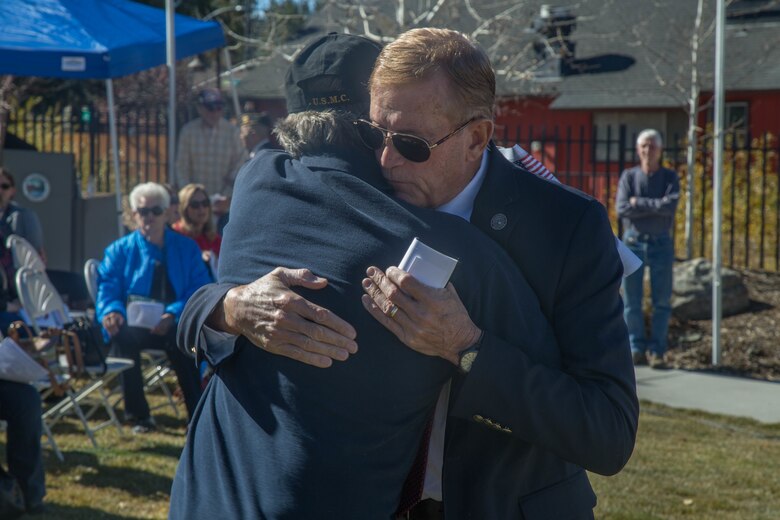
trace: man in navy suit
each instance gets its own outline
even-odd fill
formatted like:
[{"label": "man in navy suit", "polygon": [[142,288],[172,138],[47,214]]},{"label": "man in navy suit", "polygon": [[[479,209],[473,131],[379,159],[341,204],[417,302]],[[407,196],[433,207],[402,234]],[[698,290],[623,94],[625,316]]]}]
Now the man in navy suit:
[{"label": "man in navy suit", "polygon": [[[262,151],[240,171],[235,187],[231,219],[224,238],[218,283],[204,287],[189,301],[181,323],[180,347],[193,349],[217,368],[191,421],[189,435],[175,478],[171,498],[170,518],[320,518],[357,519],[392,518],[407,497],[402,490],[443,385],[451,378],[462,378],[456,355],[446,359],[422,354],[407,348],[362,307],[362,279],[367,266],[397,263],[414,237],[459,261],[446,294],[452,296],[456,312],[467,314],[515,345],[527,341],[526,357],[552,367],[560,364],[553,330],[545,318],[535,294],[505,252],[462,219],[392,199],[370,150],[362,146],[355,121],[368,113],[367,76],[380,48],[362,37],[331,34],[308,45],[292,64],[287,81],[288,117],[277,126],[278,139],[287,152]],[[354,342],[328,371],[278,355],[253,339],[233,301],[252,300],[259,276],[285,277],[290,273],[276,266],[308,267],[329,281],[326,287],[305,283],[300,296],[349,318],[362,342],[358,353]],[[202,330],[205,323],[233,335]]]},{"label": "man in navy suit", "polygon": [[[634,378],[619,294],[622,270],[605,210],[597,201],[578,192],[549,183],[510,165],[489,141],[493,131],[492,111],[495,100],[495,76],[483,50],[455,31],[432,29],[410,30],[383,49],[371,77],[371,121],[387,139],[370,144],[395,195],[407,202],[461,215],[501,245],[529,280],[556,335],[559,364],[552,367],[527,356],[527,342],[511,343],[469,316],[448,314],[449,298],[431,305],[430,291],[397,268],[369,268],[364,303],[375,317],[414,350],[434,356],[467,355],[472,368],[463,380],[454,380],[448,406],[442,480],[426,496],[443,502],[444,518],[591,518],[595,500],[584,469],[603,474],[617,473],[627,461],[633,449],[638,417]],[[422,162],[392,137],[396,131],[424,138],[429,145],[428,159]],[[433,148],[439,136],[465,123],[467,127],[448,142]],[[467,343],[477,330],[483,335],[477,345]],[[512,434],[495,436],[495,423]],[[398,308],[392,321],[382,311]]]}]

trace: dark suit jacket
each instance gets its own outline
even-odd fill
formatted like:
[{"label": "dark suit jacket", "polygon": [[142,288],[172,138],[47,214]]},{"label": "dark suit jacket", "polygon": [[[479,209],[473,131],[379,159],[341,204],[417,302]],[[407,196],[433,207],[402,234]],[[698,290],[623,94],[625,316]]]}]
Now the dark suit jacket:
[{"label": "dark suit jacket", "polygon": [[[538,358],[554,365],[557,351],[551,327],[544,318],[536,296],[512,261],[495,243],[460,218],[399,203],[352,174],[377,184],[382,182],[371,153],[331,150],[331,155],[293,160],[283,152],[262,152],[240,172],[235,186],[231,219],[224,236],[219,271],[220,284],[203,287],[187,304],[178,328],[180,347],[193,346],[217,368],[190,423],[189,435],[172,488],[171,518],[308,518],[369,519],[390,518],[398,505],[401,488],[442,385],[457,371],[443,359],[421,355],[405,347],[362,308],[360,283],[368,265],[397,265],[413,237],[460,260],[452,280],[471,316],[514,345],[527,340]],[[330,280],[326,290],[300,291],[303,296],[337,313],[356,327],[360,350],[347,361],[322,370],[261,350],[242,337],[209,344],[200,333],[207,315],[232,284],[249,283],[277,266],[306,267]]]},{"label": "dark suit jacket", "polygon": [[446,519],[591,519],[596,500],[583,468],[608,476],[623,468],[633,450],[639,413],[633,370],[619,292],[622,270],[606,212],[599,202],[575,190],[540,179],[510,163],[491,144],[488,172],[475,202],[471,222],[495,240],[508,252],[537,294],[543,313],[555,331],[558,346],[553,353],[541,350],[527,338],[516,344],[488,329],[471,372],[453,385],[446,435],[443,488]]}]

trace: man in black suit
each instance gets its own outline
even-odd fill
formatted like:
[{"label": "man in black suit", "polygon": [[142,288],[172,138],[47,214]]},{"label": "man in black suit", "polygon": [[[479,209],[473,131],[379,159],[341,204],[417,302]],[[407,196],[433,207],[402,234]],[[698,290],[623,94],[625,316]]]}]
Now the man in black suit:
[{"label": "man in black suit", "polygon": [[[191,421],[188,438],[172,488],[170,518],[319,518],[358,519],[391,518],[407,497],[401,492],[443,384],[458,373],[456,355],[447,360],[411,351],[363,310],[361,281],[367,265],[396,263],[414,237],[460,261],[455,271],[446,294],[459,297],[454,310],[470,315],[512,343],[529,342],[528,357],[550,366],[559,365],[555,337],[529,284],[496,244],[462,220],[443,213],[411,206],[385,195],[387,187],[369,150],[361,145],[354,121],[368,112],[367,74],[380,48],[361,37],[331,34],[315,41],[302,51],[288,72],[288,117],[277,126],[280,142],[288,152],[262,151],[240,171],[235,186],[231,220],[224,236],[218,283],[204,287],[189,301],[180,323],[180,346],[196,350],[199,358],[207,358],[217,369]],[[276,265],[307,266],[329,281],[326,287],[303,283],[302,296],[349,319],[362,342],[358,353],[354,342],[346,347],[350,356],[333,356],[343,361],[324,371],[277,354],[256,342],[231,303],[237,298],[251,299],[259,276],[283,277],[290,274]],[[205,322],[234,336],[202,330]]]},{"label": "man in black suit", "polygon": [[241,115],[240,136],[248,153],[250,159],[262,150],[274,148],[270,141],[271,131],[273,127],[273,123],[269,115],[264,112],[248,112]]},{"label": "man in black suit", "polygon": [[[443,456],[443,496],[435,490],[429,496],[443,500],[445,518],[590,518],[596,502],[584,469],[603,474],[617,473],[627,461],[633,449],[638,417],[635,384],[619,292],[622,270],[605,210],[596,200],[570,189],[544,181],[509,164],[489,141],[493,131],[492,111],[495,100],[495,76],[485,53],[461,34],[449,30],[423,29],[408,31],[382,50],[371,78],[371,124],[384,139],[371,141],[384,175],[399,198],[415,205],[458,213],[499,243],[526,275],[557,338],[556,367],[527,357],[528,344],[510,342],[469,316],[446,313],[447,298],[431,306],[430,291],[397,268],[370,268],[364,304],[374,316],[413,350],[442,357],[467,353],[472,368],[466,378],[453,380],[446,423],[447,440]],[[426,139],[429,149],[425,162],[408,151],[409,144],[395,140],[394,131]],[[437,147],[437,138],[465,124],[464,130]],[[497,437],[490,430],[496,422],[513,433]],[[480,331],[482,340],[473,346],[467,340]],[[388,308],[398,309],[391,321],[382,312]]]}]

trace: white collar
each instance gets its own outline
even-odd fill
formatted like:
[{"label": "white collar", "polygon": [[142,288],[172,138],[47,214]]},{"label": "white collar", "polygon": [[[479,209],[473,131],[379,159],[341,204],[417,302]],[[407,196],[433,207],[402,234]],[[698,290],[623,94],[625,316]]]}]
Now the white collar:
[{"label": "white collar", "polygon": [[472,179],[461,192],[448,202],[435,209],[443,212],[458,216],[469,221],[473,210],[475,200],[483,182],[486,173],[488,162],[488,152],[486,148],[483,154],[480,166],[478,170]]}]

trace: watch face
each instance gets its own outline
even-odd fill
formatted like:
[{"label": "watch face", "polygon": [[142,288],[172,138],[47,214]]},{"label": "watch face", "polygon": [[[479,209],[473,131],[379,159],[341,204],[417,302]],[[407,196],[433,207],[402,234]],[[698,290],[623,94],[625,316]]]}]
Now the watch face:
[{"label": "watch face", "polygon": [[473,351],[463,354],[460,360],[460,368],[465,372],[469,372],[478,353],[477,351]]}]

